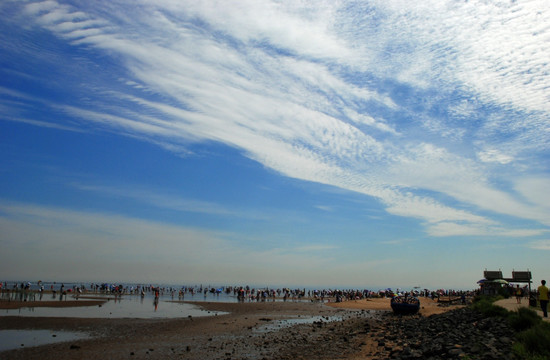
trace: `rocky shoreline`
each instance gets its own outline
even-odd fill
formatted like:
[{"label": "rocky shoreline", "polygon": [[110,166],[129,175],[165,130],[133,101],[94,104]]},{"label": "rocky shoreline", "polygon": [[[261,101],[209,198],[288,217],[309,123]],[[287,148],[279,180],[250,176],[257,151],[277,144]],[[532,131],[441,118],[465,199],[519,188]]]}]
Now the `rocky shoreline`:
[{"label": "rocky shoreline", "polygon": [[375,344],[376,351],[363,357],[358,357],[355,359],[450,359],[455,358],[482,359],[515,359],[512,353],[512,346],[514,342],[514,331],[504,319],[493,317],[485,317],[481,314],[469,308],[461,308],[441,314],[433,315],[429,317],[415,316],[405,316],[401,317],[391,314],[387,314],[370,328],[368,337],[370,342]]}]

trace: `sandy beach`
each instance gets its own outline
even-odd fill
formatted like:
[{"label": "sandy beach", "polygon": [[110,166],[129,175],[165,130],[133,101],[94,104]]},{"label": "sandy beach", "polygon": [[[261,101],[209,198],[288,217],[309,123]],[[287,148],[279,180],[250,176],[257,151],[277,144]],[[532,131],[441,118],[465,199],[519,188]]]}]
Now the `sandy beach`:
[{"label": "sandy beach", "polygon": [[[392,313],[389,298],[376,298],[339,302],[285,302],[281,301],[230,303],[222,302],[186,301],[213,313],[224,312],[213,316],[159,319],[144,319],[128,318],[116,319],[0,316],[0,330],[46,329],[56,331],[82,332],[90,335],[90,338],[30,347],[22,345],[19,349],[0,352],[0,359],[96,359],[100,356],[109,359],[301,359],[305,358],[362,360],[383,359],[407,347],[406,343],[400,342],[391,334],[399,330],[408,322],[429,320],[453,310],[462,309],[464,305],[450,305],[422,297],[419,314],[408,320]],[[0,309],[22,306],[70,307],[88,305],[82,300],[69,300],[63,301],[38,301],[34,302],[0,301]],[[513,311],[520,306],[528,306],[528,301],[516,305],[515,298],[500,300],[497,304]],[[100,303],[107,300],[89,300]]]},{"label": "sandy beach", "polygon": [[[0,330],[13,329],[48,329],[59,331],[84,332],[90,334],[92,338],[32,347],[25,347],[1,353],[3,359],[71,359],[75,357],[82,359],[95,359],[99,356],[112,359],[295,359],[315,357],[328,359],[339,358],[353,359],[359,354],[365,359],[378,352],[378,345],[369,339],[369,332],[365,324],[374,324],[383,313],[390,314],[390,299],[381,298],[337,303],[299,302],[288,301],[231,303],[215,302],[189,302],[213,312],[227,312],[223,315],[171,319],[107,319],[3,316],[0,321]],[[0,308],[19,306],[82,306],[83,301],[0,302]],[[459,306],[441,306],[434,301],[422,298],[420,314],[425,316],[444,312]],[[280,321],[285,319],[304,324],[292,326]]]},{"label": "sandy beach", "polygon": [[[339,303],[327,303],[327,306],[344,309],[368,310],[391,311],[390,298],[374,298],[372,299],[352,300]],[[446,305],[430,299],[428,298],[421,298],[421,305],[419,315],[428,316],[435,314],[439,314],[454,309],[462,307],[462,305]]]},{"label": "sandy beach", "polygon": [[[79,331],[91,334],[94,338],[63,343],[59,343],[33,347],[26,347],[1,353],[1,359],[72,359],[76,357],[80,359],[95,359],[99,356],[108,359],[167,359],[171,358],[188,359],[255,359],[296,358],[301,354],[343,354],[349,351],[345,348],[331,345],[321,346],[316,336],[324,332],[337,336],[353,327],[354,319],[365,312],[350,311],[310,302],[278,302],[230,303],[199,302],[195,304],[211,311],[221,311],[230,313],[225,315],[191,318],[169,319],[104,319],[25,317],[10,316],[2,317],[0,321],[0,330],[11,329],[51,329],[59,331]],[[315,316],[330,317],[336,316],[351,318],[344,328],[316,332],[307,331],[302,334],[300,329],[288,328],[283,331],[277,331],[276,321],[283,319],[304,319]],[[262,331],[261,327],[271,324],[276,327],[272,331],[266,330]],[[67,304],[57,301],[52,306],[60,307]]]}]

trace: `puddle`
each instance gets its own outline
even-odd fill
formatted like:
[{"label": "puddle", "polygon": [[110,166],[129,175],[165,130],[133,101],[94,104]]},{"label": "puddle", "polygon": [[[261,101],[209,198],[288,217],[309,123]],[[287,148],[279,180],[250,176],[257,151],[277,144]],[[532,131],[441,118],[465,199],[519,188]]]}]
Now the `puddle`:
[{"label": "puddle", "polygon": [[324,323],[324,324],[333,322],[342,321],[344,318],[341,316],[317,316],[313,317],[304,317],[288,319],[280,320],[274,320],[264,325],[255,328],[253,332],[262,333],[266,333],[279,330],[297,325],[311,324],[318,323]]},{"label": "puddle", "polygon": [[350,310],[346,310],[343,314],[328,316],[320,316],[291,318],[291,319],[276,320],[262,319],[264,321],[268,321],[264,324],[256,327],[253,331],[257,333],[266,333],[276,331],[298,325],[306,325],[315,324],[322,326],[330,323],[337,322],[359,317],[366,318],[373,318],[377,316],[377,312]]},{"label": "puddle", "polygon": [[89,334],[78,332],[71,332],[47,330],[0,330],[0,351],[12,350],[54,343],[78,340],[83,339],[90,338]]},{"label": "puddle", "polygon": [[66,317],[89,318],[172,318],[213,316],[225,314],[221,312],[206,311],[192,304],[167,301],[159,301],[155,304],[153,297],[144,298],[131,296],[116,300],[110,300],[101,305],[73,307],[37,307],[14,309],[4,309],[0,310],[0,316],[18,316],[41,317]]}]

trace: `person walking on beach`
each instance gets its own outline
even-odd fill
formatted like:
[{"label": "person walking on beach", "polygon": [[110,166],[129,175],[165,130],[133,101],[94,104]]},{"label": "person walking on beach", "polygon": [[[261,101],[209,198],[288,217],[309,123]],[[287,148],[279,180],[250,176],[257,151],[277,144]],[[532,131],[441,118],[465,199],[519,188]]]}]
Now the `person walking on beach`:
[{"label": "person walking on beach", "polygon": [[547,310],[548,303],[549,299],[549,289],[545,286],[546,282],[547,281],[543,280],[541,282],[542,285],[538,287],[538,293],[540,305],[542,310],[543,314],[544,317],[548,317]]},{"label": "person walking on beach", "polygon": [[519,286],[518,284],[515,290],[516,302],[519,304],[521,304],[522,291]]}]

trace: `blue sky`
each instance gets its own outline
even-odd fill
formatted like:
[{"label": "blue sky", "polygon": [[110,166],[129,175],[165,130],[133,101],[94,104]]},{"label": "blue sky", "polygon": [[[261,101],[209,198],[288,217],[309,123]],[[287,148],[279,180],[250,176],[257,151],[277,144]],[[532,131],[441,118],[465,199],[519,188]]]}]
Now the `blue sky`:
[{"label": "blue sky", "polygon": [[3,1],[0,5],[0,271],[7,280],[110,281],[318,286],[472,288],[485,270],[531,270],[535,281],[549,277],[550,237],[550,11],[545,1],[260,1],[109,1]]}]

